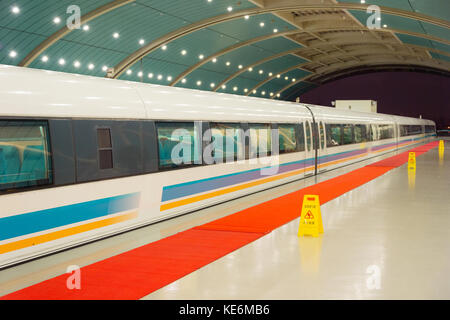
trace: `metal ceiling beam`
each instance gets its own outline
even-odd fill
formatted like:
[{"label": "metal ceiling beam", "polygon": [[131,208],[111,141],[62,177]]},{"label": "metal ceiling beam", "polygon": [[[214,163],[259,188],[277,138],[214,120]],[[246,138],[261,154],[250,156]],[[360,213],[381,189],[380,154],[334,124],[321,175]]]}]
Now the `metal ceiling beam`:
[{"label": "metal ceiling beam", "polygon": [[[18,65],[20,66],[27,67],[47,49],[59,40],[74,30],[72,30],[65,26],[53,34],[45,40],[30,52]],[[81,17],[81,25],[82,25],[98,17],[123,6],[136,1],[137,0],[114,0],[92,11]]]},{"label": "metal ceiling beam", "polygon": [[[131,54],[114,67],[114,71],[111,78],[117,78],[131,66],[138,61],[161,46],[186,35],[201,29],[206,28],[221,23],[245,17],[247,15],[258,15],[272,13],[288,12],[298,10],[311,10],[330,9],[353,10],[366,11],[368,4],[345,3],[333,4],[299,4],[292,0],[286,2],[288,5],[280,6],[276,4],[272,7],[269,5],[264,8],[260,8],[246,9],[213,17],[199,21],[188,26],[178,29],[159,38]],[[450,28],[450,23],[444,20],[432,17],[419,13],[398,9],[380,6],[380,10],[384,13],[404,17],[429,23],[446,28]]]}]

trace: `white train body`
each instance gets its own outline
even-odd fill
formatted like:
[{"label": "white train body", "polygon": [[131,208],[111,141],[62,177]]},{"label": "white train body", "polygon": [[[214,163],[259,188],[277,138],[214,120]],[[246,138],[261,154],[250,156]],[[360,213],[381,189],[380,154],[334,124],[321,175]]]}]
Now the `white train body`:
[{"label": "white train body", "polygon": [[[328,170],[343,166],[391,151],[430,141],[434,136],[434,121],[378,114],[343,111],[330,108],[263,99],[144,84],[0,65],[0,178],[4,173],[0,191],[0,268],[53,252],[162,220]],[[214,164],[201,164],[177,167],[162,167],[162,141],[159,127],[167,124],[192,126],[197,134],[218,123],[234,125],[243,129],[262,124],[281,132],[283,126],[295,141],[295,149],[278,155]],[[413,126],[419,126],[423,129],[415,135],[400,135],[402,130],[418,128]],[[45,158],[32,156],[35,149],[43,150]],[[37,177],[41,173],[37,168],[45,165],[45,175]],[[260,170],[269,167],[274,169],[269,175]],[[38,143],[36,134],[39,130],[43,138]],[[23,171],[32,164],[31,174]],[[244,149],[249,144],[248,139],[242,141]],[[198,144],[204,152],[205,141]]]}]

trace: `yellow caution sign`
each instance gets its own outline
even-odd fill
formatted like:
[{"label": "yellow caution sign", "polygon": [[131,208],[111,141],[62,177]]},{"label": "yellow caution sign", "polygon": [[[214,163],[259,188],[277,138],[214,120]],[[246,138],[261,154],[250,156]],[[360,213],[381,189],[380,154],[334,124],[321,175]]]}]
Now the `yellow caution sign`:
[{"label": "yellow caution sign", "polygon": [[444,150],[444,142],[445,141],[441,140],[439,142],[439,150]]},{"label": "yellow caution sign", "polygon": [[310,235],[314,237],[318,237],[320,233],[324,233],[320,207],[319,195],[304,195],[303,203],[302,208],[299,228],[298,232],[298,236]]},{"label": "yellow caution sign", "polygon": [[409,153],[408,164],[408,170],[416,169],[416,159],[415,152],[411,152]]}]

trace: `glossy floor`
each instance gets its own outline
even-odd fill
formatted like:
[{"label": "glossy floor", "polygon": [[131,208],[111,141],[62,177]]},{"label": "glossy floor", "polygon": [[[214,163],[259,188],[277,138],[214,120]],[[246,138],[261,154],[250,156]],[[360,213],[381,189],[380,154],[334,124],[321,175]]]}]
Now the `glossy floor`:
[{"label": "glossy floor", "polygon": [[[436,148],[427,154],[419,157],[414,185],[404,166],[389,173],[322,206],[325,234],[319,239],[297,238],[298,219],[278,229],[258,240],[149,295],[144,299],[257,299],[378,298],[450,298],[450,286],[445,274],[449,269],[450,263],[449,250],[450,204],[448,199],[450,167],[448,159],[439,163]],[[64,273],[70,265],[84,266],[221,217],[307,186],[347,172],[372,162],[395,155],[390,152],[388,155],[329,172],[314,178],[299,181],[180,217],[39,259],[0,271],[0,296]]]}]

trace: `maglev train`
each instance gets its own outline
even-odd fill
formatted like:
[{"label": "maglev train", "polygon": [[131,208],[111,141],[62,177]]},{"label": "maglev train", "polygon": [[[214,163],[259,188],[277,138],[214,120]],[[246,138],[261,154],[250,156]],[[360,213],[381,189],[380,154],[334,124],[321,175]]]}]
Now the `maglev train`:
[{"label": "maglev train", "polygon": [[163,220],[363,160],[399,149],[411,147],[435,139],[435,125],[433,121],[373,113],[361,113],[305,104],[117,80],[49,71],[0,65],[0,268]]}]

